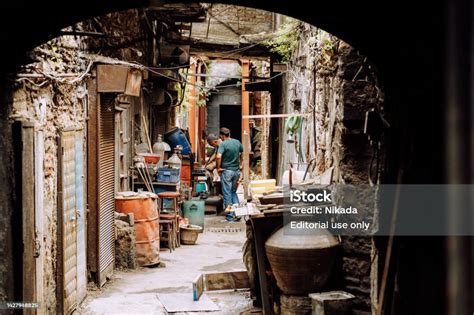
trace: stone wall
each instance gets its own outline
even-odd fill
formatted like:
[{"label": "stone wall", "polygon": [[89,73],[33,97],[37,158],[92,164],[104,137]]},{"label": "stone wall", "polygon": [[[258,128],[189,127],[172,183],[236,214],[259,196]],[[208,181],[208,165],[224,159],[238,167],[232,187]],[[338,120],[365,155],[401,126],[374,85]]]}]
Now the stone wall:
[{"label": "stone wall", "polygon": [[[288,83],[287,97],[284,111],[291,113],[298,112],[307,115],[303,122],[301,133],[295,137],[295,143],[287,143],[288,135],[283,133],[280,146],[282,153],[280,168],[288,170],[288,163],[293,162],[297,169],[304,171],[310,161],[314,159],[315,167],[311,175],[316,177],[333,166],[333,182],[351,184],[369,184],[369,170],[373,149],[363,131],[365,112],[373,107],[380,107],[383,99],[374,72],[366,58],[348,44],[323,31],[306,24],[301,24],[298,45],[291,58],[286,76]],[[376,276],[374,250],[372,238],[364,237],[346,236],[342,238],[342,255],[341,278],[343,289],[356,295],[355,309],[361,312],[370,312],[375,300]],[[371,180],[377,182],[375,171]]]}]

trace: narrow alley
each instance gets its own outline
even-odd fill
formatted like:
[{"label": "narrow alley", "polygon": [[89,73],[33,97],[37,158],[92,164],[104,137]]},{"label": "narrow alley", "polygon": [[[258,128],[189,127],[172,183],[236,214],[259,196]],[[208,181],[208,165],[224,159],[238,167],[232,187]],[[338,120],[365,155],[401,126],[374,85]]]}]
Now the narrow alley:
[{"label": "narrow alley", "polygon": [[[200,273],[212,273],[230,271],[241,271],[245,269],[242,259],[242,246],[245,241],[245,225],[241,222],[227,222],[222,216],[211,216],[206,218],[205,231],[198,239],[198,246],[188,246],[184,245],[172,253],[165,251],[160,252],[161,261],[165,267],[143,268],[132,271],[127,270],[115,272],[110,281],[100,290],[91,292],[77,312],[77,314],[146,314],[166,314],[166,310],[160,302],[159,294],[169,294],[174,295],[185,304],[186,300],[192,302],[192,282]],[[206,293],[220,310],[216,314],[225,313],[232,309],[236,313],[249,314],[253,307],[250,299],[248,290],[243,289],[238,291],[226,290]],[[192,314],[209,314],[204,312],[192,312]],[[184,314],[187,312],[177,312],[174,314]]]},{"label": "narrow alley", "polygon": [[[386,11],[377,5],[317,1],[314,8],[286,1],[271,3],[264,1],[189,2],[144,0],[97,3],[87,0],[76,8],[55,16],[44,7],[27,7],[17,29],[1,19],[0,41],[10,57],[0,62],[0,173],[4,182],[0,195],[0,313],[10,314],[150,314],[321,315],[474,314],[474,224],[472,220],[473,182],[472,113],[472,67],[468,58],[473,49],[470,8],[463,0],[449,5],[448,16],[440,7],[398,3]],[[466,30],[454,27],[459,20]]]}]

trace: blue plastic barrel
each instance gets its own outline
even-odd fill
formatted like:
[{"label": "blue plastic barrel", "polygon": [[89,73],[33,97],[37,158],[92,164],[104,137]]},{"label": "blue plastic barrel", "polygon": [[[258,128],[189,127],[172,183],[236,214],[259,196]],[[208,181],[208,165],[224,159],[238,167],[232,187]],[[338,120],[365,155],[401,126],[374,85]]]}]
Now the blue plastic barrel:
[{"label": "blue plastic barrel", "polygon": [[177,127],[176,127],[164,134],[165,140],[171,147],[173,150],[176,146],[181,145],[183,149],[181,153],[184,155],[190,155],[192,151],[191,146],[185,135],[183,131]]}]

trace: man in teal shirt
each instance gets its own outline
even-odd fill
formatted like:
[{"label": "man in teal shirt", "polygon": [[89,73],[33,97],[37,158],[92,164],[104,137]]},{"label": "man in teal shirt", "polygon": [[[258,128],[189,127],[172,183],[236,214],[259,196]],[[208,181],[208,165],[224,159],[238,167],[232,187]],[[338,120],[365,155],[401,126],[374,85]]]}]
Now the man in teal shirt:
[{"label": "man in teal shirt", "polygon": [[219,146],[216,158],[217,164],[217,170],[221,177],[221,185],[225,208],[228,212],[233,204],[239,204],[239,200],[236,192],[238,186],[238,182],[240,178],[240,173],[242,162],[242,157],[243,147],[240,141],[237,140],[230,137],[230,130],[227,128],[220,128],[220,137],[222,141]]}]

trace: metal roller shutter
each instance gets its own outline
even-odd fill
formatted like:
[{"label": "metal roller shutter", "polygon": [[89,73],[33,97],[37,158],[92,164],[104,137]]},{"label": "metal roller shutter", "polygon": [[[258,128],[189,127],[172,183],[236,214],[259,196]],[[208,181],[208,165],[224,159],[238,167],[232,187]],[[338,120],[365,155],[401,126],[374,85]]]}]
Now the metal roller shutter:
[{"label": "metal roller shutter", "polygon": [[100,94],[100,106],[98,123],[98,175],[97,179],[98,183],[98,260],[99,264],[98,273],[98,281],[100,285],[104,284],[108,275],[113,271],[115,250],[114,243],[114,216],[115,204],[114,200],[115,192],[115,135],[114,126],[115,98],[115,94]]}]

